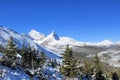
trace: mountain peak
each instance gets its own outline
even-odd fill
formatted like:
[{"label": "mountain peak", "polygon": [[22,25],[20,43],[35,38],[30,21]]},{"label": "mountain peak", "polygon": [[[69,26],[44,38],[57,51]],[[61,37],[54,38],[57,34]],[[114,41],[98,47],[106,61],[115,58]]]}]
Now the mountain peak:
[{"label": "mountain peak", "polygon": [[57,35],[55,31],[53,31],[47,36],[49,36],[55,39],[56,40],[60,40],[58,35]]},{"label": "mountain peak", "polygon": [[39,34],[39,32],[34,29],[33,29],[28,33],[31,34],[33,33],[34,34]]},{"label": "mountain peak", "polygon": [[29,36],[36,40],[41,40],[45,38],[45,35],[39,32],[34,29],[33,29],[28,33],[29,35]]},{"label": "mountain peak", "polygon": [[56,34],[55,31],[52,31],[51,34]]},{"label": "mountain peak", "polygon": [[98,44],[108,45],[113,44],[113,42],[107,39],[103,41]]}]

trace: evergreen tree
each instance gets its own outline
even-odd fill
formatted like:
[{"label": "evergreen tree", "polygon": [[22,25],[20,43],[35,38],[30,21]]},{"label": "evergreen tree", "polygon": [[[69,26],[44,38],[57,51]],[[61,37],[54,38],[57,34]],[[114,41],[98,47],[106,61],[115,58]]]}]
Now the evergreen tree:
[{"label": "evergreen tree", "polygon": [[102,71],[101,68],[101,63],[99,58],[96,54],[95,57],[93,59],[93,69],[95,69],[96,74],[97,72]]},{"label": "evergreen tree", "polygon": [[38,68],[43,66],[45,62],[46,58],[45,54],[44,53],[44,52],[39,53],[41,52],[35,49],[35,48],[30,46],[30,45],[29,43],[27,48],[24,48],[24,45],[23,48],[21,50],[22,54],[21,52],[22,56],[22,62],[24,69],[25,67],[25,71],[31,78],[32,80],[33,78],[34,74],[35,76],[34,70],[38,69]]},{"label": "evergreen tree", "polygon": [[23,65],[26,64],[26,60],[25,62],[26,58],[26,56],[25,55],[27,51],[27,46],[26,48],[24,44],[23,44],[21,49],[19,49],[19,52],[22,57],[22,61],[21,66],[25,66]]},{"label": "evergreen tree", "polygon": [[5,49],[1,43],[0,45],[0,52],[3,53],[5,52]]},{"label": "evergreen tree", "polygon": [[93,60],[94,64],[93,68],[95,71],[96,75],[95,76],[95,80],[105,80],[105,77],[101,74],[103,74],[102,67],[102,63],[100,61],[99,57],[96,55],[95,54],[94,61]]},{"label": "evergreen tree", "polygon": [[19,51],[22,56],[26,51],[27,49],[27,47],[25,47],[24,43]]},{"label": "evergreen tree", "polygon": [[53,59],[51,63],[53,68],[55,68],[58,64],[56,59],[54,59],[54,61]]},{"label": "evergreen tree", "polygon": [[32,52],[33,54],[32,49],[29,43],[28,46],[25,50],[24,46],[23,46],[21,51],[22,53],[21,52],[22,56],[22,63],[24,68],[32,68],[32,63],[31,65],[32,61],[32,57],[33,59]]},{"label": "evergreen tree", "polygon": [[112,74],[112,80],[119,80],[118,74],[115,72]]},{"label": "evergreen tree", "polygon": [[91,64],[87,59],[84,63],[84,67],[82,68],[84,68],[84,72],[90,75],[92,72],[92,68]]},{"label": "evergreen tree", "polygon": [[30,45],[29,43],[27,48],[26,49],[23,45],[23,48],[21,50],[22,54],[21,52],[22,56],[22,63],[24,68],[28,68],[35,69],[39,67],[42,67],[44,64],[46,60],[46,56],[45,56],[44,52],[39,53],[41,52],[35,49],[35,48],[30,46]]},{"label": "evergreen tree", "polygon": [[117,71],[119,79],[120,80],[120,67]]},{"label": "evergreen tree", "polygon": [[98,71],[95,76],[95,80],[106,80],[104,76],[102,75],[102,71]]},{"label": "evergreen tree", "polygon": [[13,39],[11,36],[9,41],[8,39],[8,42],[7,47],[5,53],[7,54],[5,55],[9,57],[7,58],[14,59],[16,58],[17,49],[17,46],[14,44]]},{"label": "evergreen tree", "polygon": [[17,47],[13,41],[13,38],[11,36],[9,40],[8,41],[8,42],[5,52],[5,54],[6,58],[7,56],[6,61],[10,62],[11,65],[15,64],[17,59]]},{"label": "evergreen tree", "polygon": [[47,59],[45,53],[42,51],[40,55],[40,60],[38,57],[39,62],[38,63],[40,64],[41,68],[45,63]]},{"label": "evergreen tree", "polygon": [[108,72],[108,77],[112,77],[114,72],[114,69],[111,68]]},{"label": "evergreen tree", "polygon": [[72,52],[73,54],[71,47],[70,49],[68,44],[66,48],[66,49],[63,55],[63,66],[61,68],[61,73],[65,75],[66,77],[70,78],[74,78],[76,76],[77,72],[77,65],[76,64],[77,60],[74,58]]}]

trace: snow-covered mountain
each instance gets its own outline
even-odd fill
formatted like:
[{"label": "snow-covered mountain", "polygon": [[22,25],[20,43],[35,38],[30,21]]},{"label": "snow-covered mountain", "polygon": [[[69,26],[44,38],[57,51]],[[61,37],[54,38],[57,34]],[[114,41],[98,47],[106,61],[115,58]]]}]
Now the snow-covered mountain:
[{"label": "snow-covered mountain", "polygon": [[36,41],[37,41],[41,40],[45,38],[45,35],[33,29],[27,34],[34,39]]},{"label": "snow-covered mountain", "polygon": [[[55,33],[57,32],[52,31],[48,36],[41,40],[36,40],[38,39],[34,37],[34,42],[38,44],[46,47],[51,50],[56,52],[59,53],[63,52],[67,44],[68,45],[69,44],[71,46],[80,46],[81,45],[82,47],[83,43],[81,41],[81,43],[71,38],[67,37],[60,37]],[[35,34],[33,33],[38,31],[33,30],[35,31],[34,32],[30,34],[28,35],[33,36],[31,34]]]},{"label": "snow-covered mountain", "polygon": [[[35,49],[39,49],[40,51],[44,51],[47,57],[52,58],[56,58],[60,59],[60,56],[56,55],[56,53],[42,46],[37,44],[33,41],[35,39],[31,38],[32,37],[26,34],[22,34],[22,35],[16,32],[15,31],[5,27],[0,27],[0,44],[1,44],[5,47],[7,43],[7,42],[10,38],[11,36],[14,40],[14,41],[19,48],[24,44],[26,46],[28,46],[29,43],[32,47],[33,45]],[[36,33],[33,35],[37,34],[37,37],[39,33],[36,32],[32,30],[32,32]]]},{"label": "snow-covered mountain", "polygon": [[28,45],[26,44],[30,43],[36,47],[35,43],[31,40],[26,38],[24,35],[24,37],[16,32],[8,28],[4,27],[0,27],[0,44],[3,44],[4,47],[6,45],[8,40],[9,40],[10,37],[13,37],[15,43],[20,47],[21,47],[24,42],[24,45]]},{"label": "snow-covered mountain", "polygon": [[[50,49],[59,53],[62,53],[64,50],[66,46],[66,45],[70,45],[71,47],[78,46],[82,46],[80,47],[87,46],[92,46],[103,47],[108,48],[112,46],[114,46],[118,45],[116,46],[120,45],[120,42],[113,42],[107,39],[103,41],[99,42],[93,42],[95,43],[91,42],[80,42],[73,39],[69,37],[60,37],[53,31],[46,37],[43,38],[45,39],[39,40],[36,39],[38,38],[37,35],[35,35],[37,38],[34,38],[34,42],[40,45],[42,45]],[[33,30],[35,31],[32,33],[30,31],[31,34],[28,34],[31,36],[33,35],[30,35],[35,33],[34,32],[37,32],[38,31]]]},{"label": "snow-covered mountain", "polygon": [[[41,45],[48,48],[48,49],[60,54],[64,53],[64,52],[66,45],[70,44],[68,45],[71,47],[72,47],[74,54],[75,56],[76,54],[79,59],[82,55],[82,57],[86,57],[95,56],[93,55],[98,54],[98,56],[102,59],[100,60],[105,61],[109,63],[110,63],[112,60],[114,64],[115,63],[114,65],[120,66],[120,55],[118,54],[114,54],[118,52],[119,52],[120,48],[120,42],[113,42],[107,39],[103,41],[99,42],[80,42],[73,39],[69,37],[59,37],[56,33],[52,31],[48,36],[41,40],[36,40],[36,39],[33,41],[39,45]],[[109,58],[108,58],[109,56],[113,56]],[[103,56],[106,55],[108,56]]]},{"label": "snow-covered mountain", "polygon": [[50,45],[48,44],[55,41],[59,41],[60,40],[56,33],[53,31],[51,31],[53,32],[49,34],[46,38],[42,40],[37,42],[36,40],[36,42],[43,45]]}]

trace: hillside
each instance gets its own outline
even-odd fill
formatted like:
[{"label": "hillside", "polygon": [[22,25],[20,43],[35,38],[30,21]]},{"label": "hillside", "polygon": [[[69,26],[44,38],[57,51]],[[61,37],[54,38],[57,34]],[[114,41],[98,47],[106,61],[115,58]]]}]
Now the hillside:
[{"label": "hillside", "polygon": [[[0,27],[0,44],[2,47],[0,47],[1,50],[2,48],[3,46],[5,50],[8,46],[7,44],[10,39],[11,36],[13,40],[13,42],[18,48],[17,53],[16,51],[16,58],[18,58],[18,62],[17,60],[15,64],[14,60],[15,58],[11,60],[10,57],[6,56],[6,53],[0,53],[0,80],[30,80],[31,78],[31,74],[33,75],[32,79],[37,80],[41,79],[41,77],[37,76],[37,74],[39,75],[41,74],[36,72],[39,71],[40,71],[43,77],[44,76],[46,79],[47,77],[45,77],[45,72],[46,74],[46,75],[50,75],[48,79],[48,80],[52,80],[57,79],[61,80],[62,76],[57,70],[59,69],[57,69],[55,70],[51,65],[51,60],[57,60],[59,62],[62,60],[61,56],[57,55],[58,54],[54,52],[49,49],[48,49],[43,46],[39,45],[35,43],[33,38],[26,34],[22,34],[22,35],[13,30],[10,29],[5,27]],[[46,66],[40,67],[40,70],[38,66],[36,69],[32,69],[28,67],[24,68],[22,64],[25,63],[25,60],[24,62],[23,59],[23,53],[22,55],[20,51],[19,51],[23,46],[23,44],[26,48],[26,50],[28,46],[29,48],[29,43],[32,49],[27,52],[28,55],[30,54],[31,55],[31,53],[28,53],[33,49],[38,50],[40,52],[44,52],[47,59],[47,61],[43,64],[46,64]],[[31,58],[27,58],[30,59],[34,57],[32,56],[35,55],[37,56],[34,59],[38,59],[38,57],[40,53],[36,54],[38,55],[35,54],[32,55]],[[31,64],[29,65],[32,65],[30,61],[27,61]],[[15,55],[12,55],[13,58]],[[12,50],[14,49],[10,49],[10,51]],[[12,54],[14,53],[11,53],[8,55]],[[29,56],[25,56],[27,57],[31,57]],[[33,66],[37,65],[39,64],[36,64]],[[25,51],[24,54],[26,54]],[[40,59],[41,57],[41,56],[39,57]],[[13,63],[10,62],[14,61],[13,62]],[[38,62],[37,60],[35,61]],[[21,62],[23,61],[23,63]],[[34,60],[33,62],[35,62]],[[27,72],[28,70],[28,74]]]}]

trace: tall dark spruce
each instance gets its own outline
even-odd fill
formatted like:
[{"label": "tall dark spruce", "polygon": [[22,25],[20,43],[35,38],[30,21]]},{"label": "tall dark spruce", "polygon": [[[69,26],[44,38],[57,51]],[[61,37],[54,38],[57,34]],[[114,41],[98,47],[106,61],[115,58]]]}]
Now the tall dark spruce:
[{"label": "tall dark spruce", "polygon": [[14,42],[12,37],[10,37],[10,39],[8,41],[7,46],[5,50],[5,59],[8,65],[11,66],[15,65],[17,61],[17,49],[18,49],[15,43]]},{"label": "tall dark spruce", "polygon": [[63,66],[61,68],[61,73],[68,78],[74,78],[76,76],[77,72],[77,63],[76,65],[77,60],[74,58],[72,49],[68,47],[70,46],[68,44],[63,55]]}]

